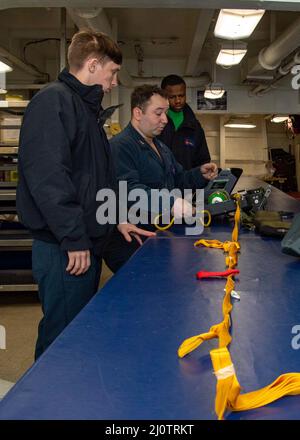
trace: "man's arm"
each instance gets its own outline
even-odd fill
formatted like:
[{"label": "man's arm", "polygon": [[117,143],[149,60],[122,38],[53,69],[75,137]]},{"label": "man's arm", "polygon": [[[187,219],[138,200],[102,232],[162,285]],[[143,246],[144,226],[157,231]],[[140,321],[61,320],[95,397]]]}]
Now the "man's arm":
[{"label": "man's arm", "polygon": [[198,189],[204,188],[207,184],[209,180],[211,180],[217,176],[217,168],[216,164],[212,163],[204,164],[198,167],[194,168],[190,170],[184,170],[181,164],[177,162],[172,152],[171,154],[174,166],[175,174],[174,176],[175,178],[176,187],[182,190],[187,189]]}]

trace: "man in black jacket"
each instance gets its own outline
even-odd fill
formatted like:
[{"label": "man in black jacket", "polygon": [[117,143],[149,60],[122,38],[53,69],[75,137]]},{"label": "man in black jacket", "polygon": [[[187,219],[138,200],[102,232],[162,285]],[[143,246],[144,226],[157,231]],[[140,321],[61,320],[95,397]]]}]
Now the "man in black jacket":
[{"label": "man in black jacket", "polygon": [[[36,94],[26,109],[20,135],[19,164],[19,182],[17,190],[17,209],[21,221],[31,232],[33,237],[32,260],[33,274],[39,286],[39,294],[44,315],[39,325],[39,331],[35,354],[36,358],[43,352],[92,297],[97,290],[100,276],[102,255],[114,225],[97,223],[96,212],[100,202],[95,201],[98,190],[108,188],[116,191],[116,180],[109,145],[103,128],[104,118],[101,103],[104,94],[117,85],[117,77],[122,61],[122,54],[117,44],[104,34],[88,31],[81,31],[74,35],[68,51],[69,71],[63,70],[56,81]],[[139,230],[135,225],[123,224],[118,226],[120,233],[130,242],[132,233],[139,240],[138,234],[149,235],[149,232]]]},{"label": "man in black jacket", "polygon": [[206,140],[204,131],[192,110],[186,102],[186,83],[180,76],[174,75],[170,75],[162,79],[161,88],[166,91],[169,101],[168,122],[161,134],[158,138],[170,148],[178,162],[187,170],[194,168],[210,161],[211,160]]}]

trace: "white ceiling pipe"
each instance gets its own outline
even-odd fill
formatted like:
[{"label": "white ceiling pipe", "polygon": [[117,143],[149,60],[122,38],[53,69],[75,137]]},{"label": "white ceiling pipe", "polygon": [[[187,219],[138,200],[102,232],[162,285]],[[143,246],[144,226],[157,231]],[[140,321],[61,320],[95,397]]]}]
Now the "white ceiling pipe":
[{"label": "white ceiling pipe", "polygon": [[84,19],[89,19],[94,18],[98,16],[102,10],[102,8],[98,8],[96,7],[94,8],[80,8],[82,9],[75,8],[74,11],[78,16]]},{"label": "white ceiling pipe", "polygon": [[294,56],[292,60],[290,62],[283,66],[280,66],[278,70],[281,75],[285,75],[289,74],[293,66],[300,63],[300,52],[297,52]]},{"label": "white ceiling pipe", "polygon": [[299,51],[294,54],[294,55],[291,61],[288,63],[284,65],[279,66],[279,67],[275,74],[273,79],[271,80],[269,84],[262,84],[258,85],[249,92],[251,96],[260,96],[266,93],[272,89],[276,89],[276,83],[285,76],[289,74],[291,70],[295,65],[300,64],[300,51]]},{"label": "white ceiling pipe", "polygon": [[87,27],[95,31],[99,31],[111,36],[112,32],[111,26],[105,13],[102,8],[93,9],[92,13],[90,9],[83,8],[81,9],[68,9],[66,10],[80,30],[83,27],[87,28]]},{"label": "white ceiling pipe", "polygon": [[258,59],[260,64],[264,69],[268,70],[272,70],[279,67],[281,61],[298,47],[300,46],[300,17],[299,17],[275,40],[267,47],[262,49],[259,54]]},{"label": "white ceiling pipe", "polygon": [[285,76],[287,75],[285,74],[281,74],[279,70],[278,70],[273,80],[268,84],[260,84],[250,91],[250,95],[260,96],[266,93],[272,89],[276,89],[277,87],[275,84]]},{"label": "white ceiling pipe", "polygon": [[289,74],[294,66],[300,63],[300,52],[297,52],[294,56],[292,60],[287,64],[279,67],[274,78],[270,84],[266,84],[257,86],[255,89],[252,89],[251,94],[253,94],[259,96],[266,93],[271,90],[276,88],[275,84],[285,76]]},{"label": "white ceiling pipe", "polygon": [[252,76],[259,75],[265,70],[273,70],[279,67],[283,59],[285,58],[298,47],[300,46],[300,17],[299,17],[276,39],[267,47],[261,50],[258,56],[258,62],[249,70],[248,74]]}]

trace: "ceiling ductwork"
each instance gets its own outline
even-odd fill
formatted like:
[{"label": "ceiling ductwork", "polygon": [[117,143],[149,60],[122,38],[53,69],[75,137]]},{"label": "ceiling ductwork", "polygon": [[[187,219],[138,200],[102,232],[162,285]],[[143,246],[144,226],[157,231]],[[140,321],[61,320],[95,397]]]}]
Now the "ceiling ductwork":
[{"label": "ceiling ductwork", "polygon": [[266,70],[272,70],[277,69],[280,65],[283,59],[287,57],[291,53],[300,46],[300,17],[291,24],[278,38],[271,43],[268,47],[261,50],[258,57],[259,64]]},{"label": "ceiling ductwork", "polygon": [[251,93],[255,95],[261,95],[266,93],[276,88],[276,83],[291,72],[292,69],[295,65],[300,64],[300,52],[296,52],[292,57],[290,61],[289,61],[284,64],[283,62],[281,65],[276,71],[272,80],[263,84],[259,85],[252,90]]},{"label": "ceiling ductwork", "polygon": [[77,9],[79,8],[71,9],[68,8],[67,11],[69,15],[79,29],[85,28],[89,28],[95,31],[102,32],[112,37],[112,31],[111,26],[105,12],[102,8],[88,8],[90,9],[85,8]]},{"label": "ceiling ductwork", "polygon": [[290,26],[276,39],[267,47],[261,50],[258,57],[257,63],[249,71],[247,75],[247,79],[253,79],[257,76],[261,76],[266,70],[268,71],[277,69],[280,65],[283,59],[285,58],[300,46],[300,18],[299,18]]},{"label": "ceiling ductwork", "polygon": [[288,63],[279,67],[278,71],[281,75],[285,75],[289,74],[293,66],[297,64],[300,64],[300,52],[297,52],[292,58],[292,60]]},{"label": "ceiling ductwork", "polygon": [[[245,82],[252,83],[257,85],[251,92],[255,94],[265,92],[274,88],[274,84],[290,72],[291,68],[300,61],[299,53],[296,54],[292,60],[287,63],[283,64],[283,61],[300,46],[300,18],[298,18],[277,38],[267,47],[262,49],[259,54],[256,64],[248,71]],[[261,81],[262,77],[265,80]]]},{"label": "ceiling ductwork", "polygon": [[103,8],[89,8],[79,9],[75,8],[74,10],[73,8],[74,13],[78,15],[80,17],[84,19],[91,19],[96,17],[101,13],[102,9]]}]

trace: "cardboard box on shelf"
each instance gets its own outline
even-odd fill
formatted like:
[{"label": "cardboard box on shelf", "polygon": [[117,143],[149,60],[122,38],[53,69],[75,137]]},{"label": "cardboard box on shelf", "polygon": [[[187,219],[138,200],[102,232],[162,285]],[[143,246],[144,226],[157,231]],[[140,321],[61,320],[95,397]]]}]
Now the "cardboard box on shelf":
[{"label": "cardboard box on shelf", "polygon": [[18,116],[19,117],[1,117],[0,120],[0,140],[2,143],[15,144],[19,143],[20,128],[1,128],[1,126],[8,127],[21,126],[22,118]]}]

